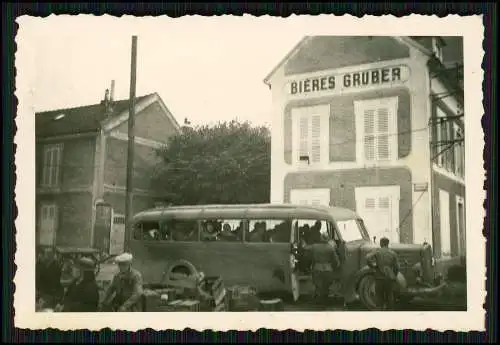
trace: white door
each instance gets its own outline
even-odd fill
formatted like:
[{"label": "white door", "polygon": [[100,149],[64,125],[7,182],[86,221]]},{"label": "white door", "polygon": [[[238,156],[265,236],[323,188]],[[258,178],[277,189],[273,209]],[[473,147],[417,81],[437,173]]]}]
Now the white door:
[{"label": "white door", "polygon": [[379,238],[386,237],[393,243],[400,243],[399,228],[399,204],[400,190],[399,186],[388,186],[386,187],[360,187],[355,189],[356,209],[359,215],[363,218],[372,242],[374,239],[378,243]]},{"label": "white door", "polygon": [[447,191],[440,189],[439,192],[439,201],[440,223],[441,257],[451,257],[451,240],[450,217],[450,201],[449,194]]},{"label": "white door", "polygon": [[326,189],[320,188],[322,189],[295,189],[291,190],[290,195],[290,200],[292,204],[305,205],[313,205],[330,206],[330,189],[324,188]]},{"label": "white door", "polygon": [[460,255],[465,255],[466,251],[466,241],[465,218],[465,214],[464,199],[460,197],[457,196],[457,203],[456,201],[457,209],[457,224],[458,246],[458,250]]},{"label": "white door", "polygon": [[125,216],[121,214],[115,214],[113,211],[110,238],[110,255],[114,255],[122,253],[124,249],[125,231]]},{"label": "white door", "polygon": [[45,246],[51,246],[55,244],[55,240],[57,228],[58,211],[56,204],[42,204],[40,211],[40,223],[39,244]]}]

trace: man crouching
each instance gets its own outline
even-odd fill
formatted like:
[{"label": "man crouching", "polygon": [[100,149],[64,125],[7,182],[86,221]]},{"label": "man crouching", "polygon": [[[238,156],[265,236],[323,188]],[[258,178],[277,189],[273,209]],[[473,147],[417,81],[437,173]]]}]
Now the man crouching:
[{"label": "man crouching", "polygon": [[103,301],[99,310],[106,311],[129,312],[137,312],[141,311],[143,292],[143,282],[141,273],[131,267],[133,256],[128,253],[123,253],[115,258],[115,262],[118,266],[119,272],[114,276],[112,281],[104,296]]}]

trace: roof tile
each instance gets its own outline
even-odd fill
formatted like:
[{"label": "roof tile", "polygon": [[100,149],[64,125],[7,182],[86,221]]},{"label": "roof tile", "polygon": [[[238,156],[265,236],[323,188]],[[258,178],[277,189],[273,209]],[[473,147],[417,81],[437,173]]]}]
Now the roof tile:
[{"label": "roof tile", "polygon": [[[94,132],[100,130],[102,121],[109,116],[116,116],[129,108],[129,99],[113,102],[112,112],[107,116],[104,103],[90,105],[49,111],[41,112],[35,114],[35,129],[37,137],[41,137],[82,133],[89,132]],[[150,95],[147,95],[135,98],[137,103]],[[59,114],[64,114],[64,118],[56,119]]]}]

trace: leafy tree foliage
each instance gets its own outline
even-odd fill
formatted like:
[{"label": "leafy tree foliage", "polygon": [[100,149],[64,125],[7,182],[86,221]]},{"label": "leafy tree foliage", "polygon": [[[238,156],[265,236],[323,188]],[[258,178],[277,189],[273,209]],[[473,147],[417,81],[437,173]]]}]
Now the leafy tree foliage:
[{"label": "leafy tree foliage", "polygon": [[265,126],[253,126],[247,122],[242,123],[234,121],[219,123],[213,126],[184,127],[182,133],[171,138],[167,146],[157,151],[161,158],[161,163],[156,167],[153,179],[158,189],[163,188],[166,196],[166,201],[175,205],[190,204],[228,204],[251,203],[269,203],[270,183],[270,132]]}]

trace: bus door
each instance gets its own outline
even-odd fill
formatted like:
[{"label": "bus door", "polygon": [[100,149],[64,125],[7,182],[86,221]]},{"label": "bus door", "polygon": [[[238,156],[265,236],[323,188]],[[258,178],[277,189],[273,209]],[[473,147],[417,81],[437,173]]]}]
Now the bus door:
[{"label": "bus door", "polygon": [[299,263],[299,245],[300,247],[299,238],[299,233],[298,222],[292,222],[290,242],[291,246],[291,249],[289,257],[290,267],[291,276],[290,277],[291,286],[294,302],[298,301],[300,294],[299,272],[297,264]]}]

